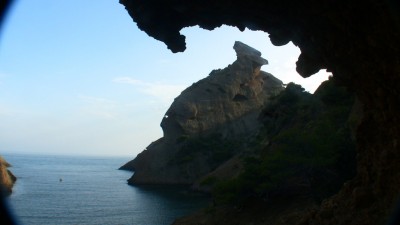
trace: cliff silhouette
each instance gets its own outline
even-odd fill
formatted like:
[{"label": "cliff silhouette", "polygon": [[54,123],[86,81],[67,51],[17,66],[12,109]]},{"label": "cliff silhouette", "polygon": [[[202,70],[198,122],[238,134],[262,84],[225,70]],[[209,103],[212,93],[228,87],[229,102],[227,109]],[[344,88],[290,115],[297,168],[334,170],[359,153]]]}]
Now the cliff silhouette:
[{"label": "cliff silhouette", "polygon": [[[236,27],[240,30],[248,29],[266,31],[269,35],[270,41],[277,46],[284,45],[291,41],[300,48],[301,53],[296,64],[298,73],[304,77],[311,76],[322,68],[332,72],[336,84],[340,84],[347,87],[354,92],[358,100],[361,118],[355,130],[355,137],[357,145],[357,172],[355,177],[340,189],[338,193],[322,202],[316,210],[309,214],[303,224],[384,224],[388,222],[398,200],[400,192],[400,160],[399,156],[400,118],[400,58],[400,4],[396,1],[320,1],[308,0],[290,1],[286,0],[278,1],[269,0],[263,1],[252,0],[248,1],[177,1],[173,0],[163,1],[158,0],[148,1],[120,0],[140,29],[156,39],[162,41],[174,52],[185,51],[185,37],[179,33],[182,28],[198,25],[202,28],[211,30],[224,24]],[[300,224],[297,220],[291,224]]]}]

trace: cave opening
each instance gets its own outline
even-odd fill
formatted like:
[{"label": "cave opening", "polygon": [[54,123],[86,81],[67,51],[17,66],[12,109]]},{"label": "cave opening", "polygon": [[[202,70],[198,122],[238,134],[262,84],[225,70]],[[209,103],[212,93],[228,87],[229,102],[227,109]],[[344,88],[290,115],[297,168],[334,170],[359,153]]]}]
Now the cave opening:
[{"label": "cave opening", "polygon": [[[322,7],[327,13],[323,14],[321,20],[316,19],[315,11],[299,6],[299,12],[305,11],[303,18],[292,25],[293,20],[284,21],[280,26],[289,24],[296,28],[291,34],[297,38],[297,44],[303,44],[303,56],[299,63],[306,72],[316,71],[316,67],[329,66],[335,77],[357,92],[360,99],[365,116],[357,131],[356,138],[360,144],[359,167],[359,173],[355,180],[345,185],[340,193],[334,199],[329,199],[319,212],[315,213],[313,219],[326,221],[327,214],[336,219],[347,222],[351,221],[352,215],[359,215],[373,212],[374,218],[364,224],[382,223],[382,215],[386,216],[398,193],[399,179],[398,172],[398,149],[397,140],[400,132],[397,126],[399,111],[396,106],[398,102],[398,57],[398,42],[398,29],[391,23],[392,13],[384,13],[387,9],[385,4],[372,3],[364,8],[350,2],[333,7]],[[139,86],[148,93],[155,84],[126,78],[117,81]],[[116,106],[102,98],[94,99],[87,96],[80,96],[86,101],[90,101],[92,105],[101,103],[103,108],[105,103],[107,110]],[[111,114],[105,114],[98,111],[88,111],[94,115],[110,118]],[[278,37],[276,44],[279,44],[279,26],[276,26],[272,38]],[[312,32],[321,26],[324,32]],[[346,206],[341,209],[333,208],[334,205]],[[283,41],[288,34],[282,31]],[[355,218],[359,222],[364,219],[359,216]],[[11,121],[4,121],[4,125],[9,125]],[[8,134],[9,129],[5,128],[4,135]],[[315,4],[317,8],[326,3]],[[11,81],[3,78],[2,83]],[[156,68],[152,64],[146,68]],[[281,7],[279,12],[286,13]],[[292,18],[297,14],[293,14],[287,18]],[[264,28],[255,25],[258,30]],[[325,60],[323,66],[319,60]],[[18,90],[25,90],[20,85]],[[186,9],[177,7],[178,11]],[[141,131],[147,130],[145,125]],[[190,71],[189,67],[182,70]],[[243,29],[243,24],[237,24]],[[315,57],[321,53],[322,57]],[[5,109],[1,112],[10,112]],[[231,25],[236,22],[229,21]],[[336,12],[339,8],[341,13]],[[297,11],[288,10],[293,13]],[[52,96],[48,93],[46,97]]]},{"label": "cave opening", "polygon": [[[399,194],[400,179],[399,158],[397,140],[400,133],[398,125],[400,111],[398,107],[399,97],[399,53],[400,21],[399,4],[394,1],[366,1],[361,4],[357,1],[254,1],[238,2],[224,1],[210,2],[202,6],[192,2],[165,4],[162,9],[152,6],[152,3],[138,3],[131,1],[123,1],[131,15],[139,15],[135,20],[148,34],[164,42],[175,52],[184,50],[185,38],[178,33],[181,28],[198,24],[203,27],[211,30],[223,24],[229,24],[243,30],[248,26],[252,29],[269,31],[271,41],[278,46],[292,41],[301,48],[302,52],[297,63],[297,70],[304,77],[310,76],[321,68],[327,68],[332,71],[335,82],[343,85],[355,92],[360,104],[361,119],[358,123],[355,137],[357,141],[357,174],[355,178],[344,185],[338,194],[328,199],[306,219],[296,222],[303,224],[384,224],[397,201]],[[146,16],[149,11],[155,16],[150,23],[157,21],[166,25],[167,29],[160,29],[150,27]],[[144,8],[135,8],[136,4]]]}]

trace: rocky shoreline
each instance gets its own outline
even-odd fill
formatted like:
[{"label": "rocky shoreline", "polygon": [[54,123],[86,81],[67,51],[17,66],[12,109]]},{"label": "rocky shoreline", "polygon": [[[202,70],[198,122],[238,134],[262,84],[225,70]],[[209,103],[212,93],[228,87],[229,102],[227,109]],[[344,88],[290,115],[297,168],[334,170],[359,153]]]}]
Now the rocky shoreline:
[{"label": "rocky shoreline", "polygon": [[2,190],[6,196],[11,195],[13,186],[17,179],[14,175],[9,169],[7,168],[12,166],[1,156],[0,157],[0,186]]}]

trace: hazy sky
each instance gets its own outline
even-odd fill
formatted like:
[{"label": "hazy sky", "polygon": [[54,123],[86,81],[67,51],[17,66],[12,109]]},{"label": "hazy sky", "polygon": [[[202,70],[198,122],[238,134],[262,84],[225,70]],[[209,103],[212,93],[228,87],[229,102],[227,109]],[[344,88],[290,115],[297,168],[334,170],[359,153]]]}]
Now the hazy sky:
[{"label": "hazy sky", "polygon": [[14,152],[25,153],[102,155],[128,155],[133,157],[153,141],[162,136],[162,131],[159,125],[164,114],[175,97],[184,89],[200,79],[205,77],[214,69],[223,68],[237,59],[233,47],[235,39],[257,48],[270,63],[261,68],[273,74],[286,83],[293,81],[300,84],[312,93],[320,83],[327,78],[327,74],[322,72],[307,79],[302,78],[295,72],[295,63],[300,52],[292,43],[282,47],[271,46],[267,33],[247,31],[243,32],[226,26],[210,32],[196,27],[183,29],[182,33],[187,37],[187,50],[183,53],[173,54],[166,48],[165,44],[147,36],[144,32],[140,31],[118,0],[99,0],[93,1],[71,0],[65,1],[43,0],[19,0],[13,5],[2,29],[0,39],[0,154]]}]

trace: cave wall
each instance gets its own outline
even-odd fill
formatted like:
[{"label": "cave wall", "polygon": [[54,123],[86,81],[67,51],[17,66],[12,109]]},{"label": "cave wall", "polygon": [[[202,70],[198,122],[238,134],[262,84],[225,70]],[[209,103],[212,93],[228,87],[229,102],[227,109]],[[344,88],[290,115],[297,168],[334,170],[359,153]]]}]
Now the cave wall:
[{"label": "cave wall", "polygon": [[223,0],[216,1],[204,0],[183,1],[179,0],[120,0],[140,29],[156,39],[164,42],[172,52],[185,51],[185,37],[178,32],[183,28],[198,25],[202,28],[211,30],[224,24],[237,27],[239,29],[261,30],[267,32],[272,43],[277,46],[284,45],[291,41],[300,48],[301,53],[296,64],[298,73],[304,77],[308,77],[322,69],[326,69],[332,73],[337,84],[346,86],[355,92],[363,107],[363,117],[356,134],[358,149],[358,175],[351,181],[345,184],[340,192],[333,197],[324,201],[319,209],[309,214],[304,224],[384,224],[397,201],[400,193],[400,159],[399,155],[400,117],[400,2],[388,0],[366,0],[362,1],[332,0],[299,0],[295,1],[283,0],[249,0],[245,1]]}]

